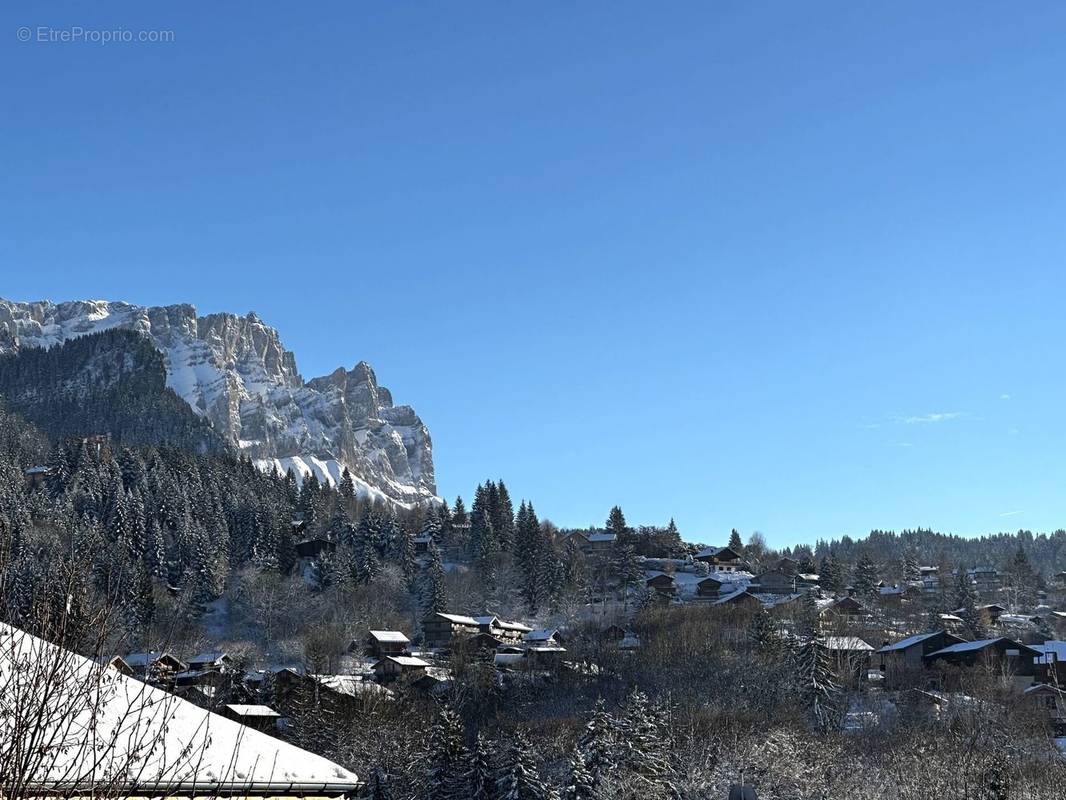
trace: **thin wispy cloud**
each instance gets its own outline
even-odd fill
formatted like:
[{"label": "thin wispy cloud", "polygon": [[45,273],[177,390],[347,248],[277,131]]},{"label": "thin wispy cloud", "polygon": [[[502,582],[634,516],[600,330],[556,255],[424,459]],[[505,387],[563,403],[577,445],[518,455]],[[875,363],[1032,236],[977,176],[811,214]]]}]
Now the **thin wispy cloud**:
[{"label": "thin wispy cloud", "polygon": [[917,415],[897,417],[897,421],[903,424],[928,424],[948,421],[962,417],[962,412],[935,412],[922,415]]},{"label": "thin wispy cloud", "polygon": [[1022,510],[1013,510],[1015,511],[1004,512],[999,514],[999,517],[1003,518],[1004,517],[1011,517],[1023,514],[1025,512]]},{"label": "thin wispy cloud", "polygon": [[1011,394],[1008,393],[1004,393],[1000,395],[1000,400],[1005,401],[1007,401],[1011,399]]}]

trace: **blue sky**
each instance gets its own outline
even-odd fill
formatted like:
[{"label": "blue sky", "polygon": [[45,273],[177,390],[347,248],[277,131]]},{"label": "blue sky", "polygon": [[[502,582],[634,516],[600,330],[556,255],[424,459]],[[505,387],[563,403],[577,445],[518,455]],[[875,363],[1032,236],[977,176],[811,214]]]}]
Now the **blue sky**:
[{"label": "blue sky", "polygon": [[[1066,8],[1060,4],[792,3],[320,3],[313,8],[259,3],[85,5],[6,3],[2,13],[4,187],[0,217],[0,295],[17,299],[104,297],[148,304],[190,301],[202,311],[256,311],[279,330],[307,378],[367,359],[399,402],[413,403],[433,432],[440,490],[450,498],[495,475],[561,525],[600,523],[616,502],[636,524],[676,519],[686,539],[721,542],[732,528],[762,531],[773,544],[923,525],[963,534],[1063,526],[1066,376],[1062,331],[1066,208]],[[72,29],[174,31],[170,43],[37,41]]]}]

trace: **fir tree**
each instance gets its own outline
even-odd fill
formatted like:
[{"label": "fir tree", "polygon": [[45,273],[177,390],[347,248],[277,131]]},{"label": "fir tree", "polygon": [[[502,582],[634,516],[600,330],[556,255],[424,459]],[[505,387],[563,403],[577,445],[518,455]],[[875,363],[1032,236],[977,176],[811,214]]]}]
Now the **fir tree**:
[{"label": "fir tree", "polygon": [[734,527],[731,532],[728,544],[729,549],[741,556],[744,556],[744,545],[740,534]]},{"label": "fir tree", "polygon": [[809,713],[816,726],[824,731],[834,727],[839,714],[840,688],[832,679],[828,653],[818,640],[812,637],[794,645],[792,671],[796,685],[797,695],[802,705]]},{"label": "fir tree", "polygon": [[423,617],[438,612],[443,612],[447,610],[447,596],[445,582],[445,574],[440,552],[435,543],[431,542],[428,551],[428,560],[423,572],[421,596],[421,608]]},{"label": "fir tree", "polygon": [[462,727],[458,714],[446,707],[442,707],[437,716],[431,733],[429,749],[430,767],[426,776],[426,800],[468,800],[469,796],[466,779],[468,755],[464,744]]},{"label": "fir tree", "polygon": [[469,800],[496,800],[496,770],[493,765],[491,755],[491,750],[479,732],[476,739],[474,748],[470,755],[469,764],[466,776],[466,784],[469,788]]},{"label": "fir tree", "polygon": [[562,793],[562,800],[597,800],[597,794],[592,776],[587,767],[583,756],[580,750],[575,750],[571,757],[569,778],[567,784]]},{"label": "fir tree", "polygon": [[388,775],[381,766],[375,766],[372,770],[369,778],[361,795],[361,800],[393,800],[394,796],[391,787],[391,782]]},{"label": "fir tree", "polygon": [[521,731],[515,731],[512,742],[497,780],[497,794],[500,800],[547,800],[548,794],[546,787],[539,777],[532,763],[532,758],[529,745]]},{"label": "fir tree", "polygon": [[860,596],[869,597],[877,593],[879,579],[876,565],[868,553],[864,552],[856,565],[853,586],[855,593]]}]

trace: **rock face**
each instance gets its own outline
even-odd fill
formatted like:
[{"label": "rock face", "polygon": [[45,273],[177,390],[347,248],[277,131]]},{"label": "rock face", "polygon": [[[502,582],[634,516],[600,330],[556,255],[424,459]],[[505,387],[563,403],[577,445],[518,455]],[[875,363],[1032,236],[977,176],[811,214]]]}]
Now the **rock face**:
[{"label": "rock face", "polygon": [[93,301],[18,303],[0,299],[0,352],[27,347],[48,347],[78,336],[112,328],[133,329],[148,337],[165,358],[168,385],[233,445],[265,468],[293,468],[300,477],[314,471],[321,480],[336,481],[347,466],[362,494],[406,505],[436,499],[430,432],[410,406],[394,406],[390,392],[378,384],[373,370],[365,363],[305,382],[298,372],[294,356],[283,347],[277,332],[255,315],[214,314],[200,317],[192,306],[142,307],[119,302]]}]

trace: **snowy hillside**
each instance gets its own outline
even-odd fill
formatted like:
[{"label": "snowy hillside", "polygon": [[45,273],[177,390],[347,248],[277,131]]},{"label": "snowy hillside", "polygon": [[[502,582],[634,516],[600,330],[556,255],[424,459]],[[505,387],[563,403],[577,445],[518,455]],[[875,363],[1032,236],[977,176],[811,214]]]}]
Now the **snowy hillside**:
[{"label": "snowy hillside", "polygon": [[320,479],[335,480],[347,466],[363,494],[407,505],[435,498],[431,434],[410,406],[394,406],[389,390],[378,385],[374,371],[365,363],[305,382],[298,372],[294,356],[282,346],[278,333],[255,315],[214,314],[200,317],[192,306],[143,307],[120,302],[92,301],[18,303],[0,299],[0,352],[30,347],[49,347],[75,337],[114,328],[133,329],[145,335],[164,356],[168,385],[232,444],[267,469],[276,464],[304,475],[314,471]]}]

